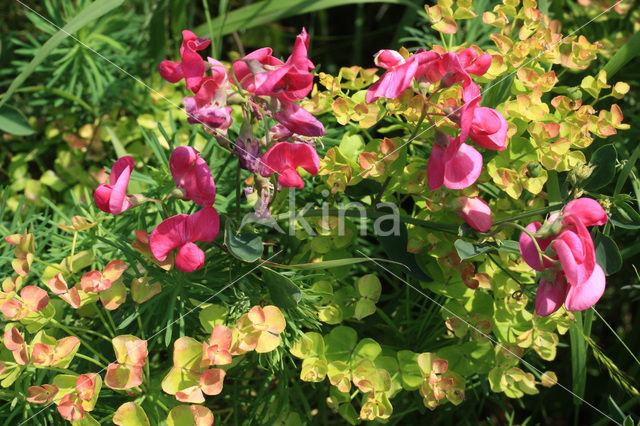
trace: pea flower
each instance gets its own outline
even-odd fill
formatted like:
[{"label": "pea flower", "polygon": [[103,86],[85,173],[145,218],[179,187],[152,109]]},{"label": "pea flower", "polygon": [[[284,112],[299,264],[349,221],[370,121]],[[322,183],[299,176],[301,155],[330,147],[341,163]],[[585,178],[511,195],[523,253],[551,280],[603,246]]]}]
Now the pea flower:
[{"label": "pea flower", "polygon": [[414,77],[421,72],[426,72],[430,64],[440,58],[440,55],[435,52],[431,52],[421,51],[405,59],[399,52],[392,50],[385,49],[377,52],[374,56],[374,62],[376,66],[386,69],[387,71],[384,75],[369,88],[366,97],[366,102],[371,103],[381,97],[388,98],[396,98],[405,90],[409,87]]},{"label": "pea flower", "polygon": [[427,167],[427,173],[430,191],[434,191],[444,185],[448,188],[453,189],[462,189],[471,186],[477,179],[481,173],[483,160],[481,155],[476,149],[469,145],[461,142],[459,138],[452,138],[444,133],[440,133],[432,148]]},{"label": "pea flower", "polygon": [[303,99],[311,90],[313,85],[313,76],[309,71],[315,68],[314,64],[308,59],[309,36],[304,28],[297,37],[291,54],[285,63],[272,56],[272,49],[267,47],[259,49],[247,55],[243,59],[233,62],[233,71],[237,80],[243,88],[253,95],[262,96],[273,96],[279,99],[292,102]]},{"label": "pea flower", "polygon": [[219,231],[219,217],[216,210],[212,207],[207,207],[191,215],[183,214],[170,217],[159,224],[152,232],[149,238],[149,247],[154,257],[160,261],[164,261],[172,250],[179,249],[175,259],[175,266],[183,272],[191,272],[201,268],[204,264],[205,253],[194,243],[198,241],[207,242],[213,241],[217,236]]},{"label": "pea flower", "polygon": [[181,58],[181,62],[175,62],[167,60],[163,60],[159,65],[159,70],[161,77],[172,83],[176,83],[185,78],[186,88],[197,92],[202,82],[206,67],[205,63],[201,57],[197,52],[208,47],[211,41],[209,39],[197,37],[194,33],[188,30],[182,31],[183,41],[180,50]]},{"label": "pea flower", "polygon": [[581,198],[569,202],[560,214],[552,215],[544,225],[537,221],[529,224],[526,229],[535,234],[537,244],[543,252],[544,256],[541,264],[539,254],[531,237],[524,232],[520,237],[519,248],[525,262],[534,269],[543,272],[536,296],[535,309],[539,315],[549,315],[559,309],[563,304],[568,311],[580,311],[590,308],[598,301],[604,292],[606,279],[603,270],[596,262],[593,241],[586,227],[605,224],[608,219],[606,213],[597,201],[587,198]]},{"label": "pea flower", "polygon": [[508,125],[503,115],[494,109],[485,107],[477,107],[473,112],[473,119],[470,127],[469,136],[476,144],[484,148],[494,150],[501,151],[506,149]]},{"label": "pea flower", "polygon": [[273,117],[283,126],[291,132],[301,135],[311,137],[324,135],[326,132],[322,123],[317,120],[312,114],[302,107],[292,102],[282,100],[284,101],[280,101],[280,109],[276,110]]},{"label": "pea flower", "polygon": [[490,207],[485,201],[478,197],[466,197],[462,196],[457,198],[459,205],[456,210],[456,214],[462,218],[466,223],[474,229],[481,232],[487,232],[493,224],[492,213]]},{"label": "pea flower", "polygon": [[200,153],[193,148],[188,146],[180,146],[173,151],[170,160],[170,168],[174,181],[178,187],[184,190],[186,198],[193,201],[197,204],[204,207],[212,206],[215,200],[215,184],[209,167],[205,160],[200,157]]},{"label": "pea flower", "polygon": [[308,172],[314,175],[318,173],[319,169],[319,158],[317,152],[311,145],[303,143],[296,143],[280,142],[269,149],[262,158],[262,168],[261,175],[267,177],[276,172],[279,173],[278,182],[285,187],[289,187],[304,188],[304,182],[295,168],[301,167]]},{"label": "pea flower", "polygon": [[211,68],[212,76],[204,77],[199,88],[193,97],[184,97],[183,100],[190,124],[202,124],[207,128],[218,128],[223,130],[228,128],[232,122],[231,115],[232,107],[226,107],[228,82],[226,70],[222,63],[212,58],[207,58]]},{"label": "pea flower", "polygon": [[96,204],[102,211],[116,215],[121,213],[134,206],[135,201],[133,197],[126,195],[127,187],[135,164],[133,158],[129,156],[125,156],[118,159],[114,164],[111,171],[109,184],[102,184],[97,187],[94,193],[94,199]]}]

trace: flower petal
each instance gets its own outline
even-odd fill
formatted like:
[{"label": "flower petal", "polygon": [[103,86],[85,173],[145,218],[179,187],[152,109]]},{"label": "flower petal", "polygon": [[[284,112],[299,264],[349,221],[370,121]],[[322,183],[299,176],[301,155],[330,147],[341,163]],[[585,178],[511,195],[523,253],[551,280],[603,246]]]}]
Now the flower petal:
[{"label": "flower petal", "polygon": [[570,201],[564,208],[562,213],[565,215],[577,215],[585,226],[604,225],[608,220],[607,214],[599,203],[595,200],[588,198],[581,198]]},{"label": "flower petal", "polygon": [[542,278],[540,281],[537,292],[535,302],[535,310],[538,315],[545,316],[549,315],[558,310],[565,301],[567,295],[568,285],[563,273],[557,273],[555,283]]},{"label": "flower petal", "polygon": [[596,264],[592,274],[586,281],[578,285],[574,285],[569,288],[566,299],[565,304],[566,309],[570,311],[581,311],[592,307],[601,297],[605,289],[606,280],[604,272],[600,266]]}]

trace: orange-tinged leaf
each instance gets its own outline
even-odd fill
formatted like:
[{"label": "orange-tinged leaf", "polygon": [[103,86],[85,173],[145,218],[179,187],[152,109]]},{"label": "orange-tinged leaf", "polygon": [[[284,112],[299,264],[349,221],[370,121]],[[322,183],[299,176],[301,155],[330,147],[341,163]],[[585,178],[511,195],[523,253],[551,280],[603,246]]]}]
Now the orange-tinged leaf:
[{"label": "orange-tinged leaf", "polygon": [[121,426],[149,426],[150,424],[148,417],[140,405],[134,402],[127,402],[119,407],[113,417],[114,424]]},{"label": "orange-tinged leaf", "polygon": [[205,399],[204,395],[200,386],[192,386],[177,392],[175,395],[176,399],[181,402],[194,403],[198,404],[203,403]]},{"label": "orange-tinged leaf", "polygon": [[125,302],[126,298],[126,288],[121,279],[116,279],[118,280],[112,282],[109,288],[99,293],[99,297],[105,309],[110,310],[114,310],[118,308],[121,304]]},{"label": "orange-tinged leaf", "polygon": [[181,405],[173,408],[169,413],[167,420],[167,426],[210,426],[214,424],[214,415],[208,408],[196,405]]},{"label": "orange-tinged leaf", "polygon": [[96,378],[95,379],[96,374],[84,374],[79,376],[76,382],[75,389],[78,397],[86,401],[90,401],[93,397],[95,392]]},{"label": "orange-tinged leaf", "polygon": [[270,333],[265,331],[260,333],[256,344],[255,351],[259,353],[266,353],[271,351],[278,347],[280,343],[280,339],[279,336]]},{"label": "orange-tinged leaf", "polygon": [[247,313],[248,317],[251,322],[254,329],[259,330],[264,330],[267,328],[266,321],[266,316],[264,310],[259,306],[255,306]]},{"label": "orange-tinged leaf", "polygon": [[141,278],[133,279],[131,283],[130,292],[131,290],[131,296],[133,300],[136,304],[140,304],[146,302],[154,296],[160,293],[162,289],[160,283],[156,281],[150,284],[151,277],[141,277]]},{"label": "orange-tinged leaf", "polygon": [[20,295],[23,301],[31,311],[37,312],[45,308],[49,301],[49,297],[45,290],[35,286],[30,285],[25,287],[20,291]]},{"label": "orange-tinged leaf", "polygon": [[202,358],[202,343],[190,337],[185,336],[178,339],[174,342],[173,361],[174,366],[196,371],[200,370],[205,371],[201,364]]},{"label": "orange-tinged leaf", "polygon": [[109,388],[119,390],[129,389],[138,386],[142,383],[142,367],[138,366],[126,365],[116,363],[112,363],[108,365],[105,377],[105,383]]},{"label": "orange-tinged leaf", "polygon": [[47,285],[52,292],[57,295],[63,294],[68,291],[68,285],[62,274],[58,273],[52,278],[48,281]]},{"label": "orange-tinged leaf", "polygon": [[80,341],[77,337],[73,336],[68,336],[57,341],[55,348],[55,356],[59,361],[65,358],[73,352],[79,348]]},{"label": "orange-tinged leaf", "polygon": [[103,277],[100,271],[95,270],[86,273],[82,276],[80,284],[83,291],[88,293],[89,292],[97,292],[106,289],[102,282]]},{"label": "orange-tinged leaf", "polygon": [[68,394],[63,397],[58,406],[58,410],[61,416],[65,419],[69,421],[76,421],[81,420],[84,416],[84,409],[81,404],[77,403],[75,399],[72,396],[72,394]]},{"label": "orange-tinged leaf", "polygon": [[66,302],[70,305],[75,309],[77,309],[81,306],[82,300],[81,296],[77,287],[73,286],[75,287],[70,288],[69,291],[63,294],[60,294],[60,298]]},{"label": "orange-tinged leaf", "polygon": [[31,386],[27,389],[29,394],[30,395],[26,398],[28,402],[39,404],[49,404],[52,402],[58,391],[58,387],[54,385],[44,384],[40,386]]},{"label": "orange-tinged leaf", "polygon": [[275,306],[270,305],[264,307],[263,310],[265,317],[265,322],[268,326],[267,330],[272,333],[279,334],[283,332],[286,326],[286,322],[284,317],[282,313],[279,308]]},{"label": "orange-tinged leaf", "polygon": [[35,343],[33,346],[31,358],[32,363],[37,366],[51,366],[55,358],[55,352],[53,347],[49,345],[41,343]]},{"label": "orange-tinged leaf", "polygon": [[23,303],[16,299],[13,299],[6,302],[0,307],[0,311],[11,321],[18,321],[24,318],[29,314],[29,310],[25,307]]},{"label": "orange-tinged leaf", "polygon": [[[16,292],[17,292],[17,290],[21,288],[23,280],[23,277],[19,276],[12,276],[14,277],[9,277],[4,280],[2,284],[2,289],[5,293]],[[1,299],[0,303],[2,303]]]},{"label": "orange-tinged leaf", "polygon": [[217,369],[210,369],[203,373],[200,377],[199,381],[199,385],[203,392],[208,395],[216,395],[222,392],[224,378],[226,374],[224,370],[215,368]]},{"label": "orange-tinged leaf", "polygon": [[118,363],[123,364],[141,366],[145,364],[147,355],[147,341],[138,338],[132,335],[120,335],[112,339],[112,343],[115,351]]},{"label": "orange-tinged leaf", "polygon": [[120,260],[113,260],[108,263],[105,267],[102,273],[104,277],[112,282],[120,278],[123,273],[128,267],[124,261]]},{"label": "orange-tinged leaf", "polygon": [[9,244],[17,246],[22,244],[24,238],[23,235],[19,234],[13,234],[6,237],[5,236],[5,241]]}]

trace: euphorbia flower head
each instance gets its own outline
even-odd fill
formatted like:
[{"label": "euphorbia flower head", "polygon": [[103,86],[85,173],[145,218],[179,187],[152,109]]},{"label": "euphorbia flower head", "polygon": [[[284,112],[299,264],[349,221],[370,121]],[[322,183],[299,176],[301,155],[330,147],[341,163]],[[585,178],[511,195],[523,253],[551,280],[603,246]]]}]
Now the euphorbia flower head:
[{"label": "euphorbia flower head", "polygon": [[191,272],[202,267],[204,263],[204,252],[193,243],[197,241],[208,242],[212,241],[217,237],[219,230],[219,217],[216,210],[212,207],[207,207],[191,215],[183,214],[170,217],[159,224],[152,232],[149,238],[149,246],[152,254],[160,261],[164,261],[171,250],[179,249],[175,259],[175,266],[183,272]]},{"label": "euphorbia flower head", "polygon": [[474,148],[469,145],[460,142],[460,138],[452,138],[445,134],[439,134],[438,141],[433,145],[427,167],[427,173],[430,191],[434,191],[443,185],[451,189],[462,189],[470,186],[476,181],[480,174],[482,169],[482,155]]},{"label": "euphorbia flower head", "polygon": [[232,331],[228,327],[218,324],[213,328],[209,343],[203,341],[203,351],[202,360],[209,365],[224,365],[232,363],[232,357],[229,351],[232,343]]},{"label": "euphorbia flower head", "polygon": [[134,162],[133,158],[129,156],[125,156],[118,159],[114,164],[111,171],[109,184],[102,184],[97,187],[94,193],[94,199],[97,206],[103,211],[116,215],[134,206],[126,194],[127,188],[131,174],[134,168]]},{"label": "euphorbia flower head", "polygon": [[185,79],[187,88],[197,92],[202,81],[206,68],[205,63],[197,51],[202,50],[209,46],[211,40],[204,38],[199,38],[192,32],[188,30],[182,31],[183,41],[180,50],[181,58],[181,62],[175,62],[167,60],[163,60],[159,65],[159,71],[161,76],[166,80],[172,83],[176,83],[182,79]]},{"label": "euphorbia flower head", "polygon": [[482,199],[478,197],[466,197],[462,196],[457,198],[459,205],[456,212],[466,223],[474,229],[481,232],[487,232],[493,224],[492,213],[488,204]]},{"label": "euphorbia flower head", "polygon": [[269,176],[275,172],[279,173],[278,181],[282,186],[289,187],[304,188],[304,182],[295,168],[301,167],[308,172],[314,175],[318,173],[319,169],[319,158],[314,147],[308,144],[302,143],[296,143],[280,142],[275,145],[266,152],[262,158],[262,168],[261,175],[265,177]]},{"label": "euphorbia flower head", "polygon": [[285,101],[293,102],[302,99],[311,91],[313,84],[313,76],[309,71],[316,67],[308,58],[309,37],[304,27],[302,32],[297,36],[292,53],[285,63],[272,56],[272,48],[265,48],[259,49],[247,55],[243,59],[233,62],[233,70],[235,77],[242,87],[252,95],[261,96],[273,96]]},{"label": "euphorbia flower head", "polygon": [[188,146],[180,146],[173,151],[170,160],[170,168],[174,181],[178,187],[184,190],[186,198],[193,201],[197,204],[204,207],[212,206],[215,200],[215,184],[209,167],[205,160],[200,157],[200,153],[193,148]]},{"label": "euphorbia flower head", "polygon": [[604,293],[606,279],[602,268],[596,263],[594,245],[586,226],[599,225],[607,223],[607,215],[599,204],[594,200],[582,197],[567,204],[560,215],[553,215],[544,226],[539,222],[532,222],[526,228],[529,232],[543,234],[541,237],[535,237],[538,245],[545,255],[542,264],[534,243],[527,233],[521,234],[519,245],[521,254],[526,263],[534,269],[542,272],[542,276],[536,297],[536,312],[540,315],[548,315],[556,311],[563,303],[569,311],[582,311],[594,305]]}]

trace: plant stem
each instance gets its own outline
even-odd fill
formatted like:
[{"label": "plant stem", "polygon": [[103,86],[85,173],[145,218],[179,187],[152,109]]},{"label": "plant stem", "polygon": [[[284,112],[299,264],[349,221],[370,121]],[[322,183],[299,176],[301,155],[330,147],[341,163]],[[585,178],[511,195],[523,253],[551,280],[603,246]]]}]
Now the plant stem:
[{"label": "plant stem", "polygon": [[551,203],[550,205],[544,208],[533,210],[515,215],[495,221],[493,225],[498,225],[507,222],[513,222],[513,221],[539,215],[543,215],[555,211],[560,210],[561,203]]},{"label": "plant stem", "polygon": [[92,363],[102,368],[102,369],[106,369],[106,366],[105,366],[98,361],[94,360],[94,359],[89,357],[85,355],[80,353],[76,353],[75,356],[81,359],[83,359]]},{"label": "plant stem", "polygon": [[98,352],[90,345],[83,340],[77,335],[72,331],[65,326],[55,320],[50,320],[50,322],[67,333],[79,339],[80,343],[84,346],[95,355],[102,360],[108,364],[110,362],[108,359]]},{"label": "plant stem", "polygon": [[636,356],[629,348],[621,338],[610,325],[594,307],[592,307],[593,312],[597,315],[600,319],[614,335],[617,339],[623,346],[635,361],[638,365],[640,365],[640,361]]}]

